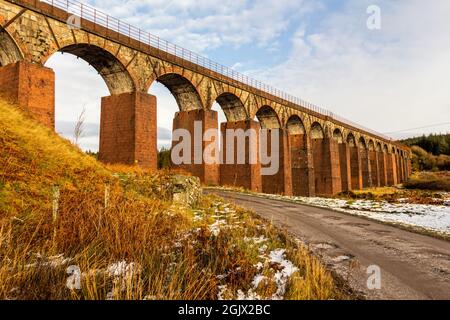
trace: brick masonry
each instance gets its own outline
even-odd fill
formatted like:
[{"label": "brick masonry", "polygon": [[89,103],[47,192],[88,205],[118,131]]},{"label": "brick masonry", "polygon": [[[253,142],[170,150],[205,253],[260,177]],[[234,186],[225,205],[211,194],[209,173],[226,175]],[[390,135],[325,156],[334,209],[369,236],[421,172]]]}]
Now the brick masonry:
[{"label": "brick masonry", "polygon": [[[255,145],[251,146],[250,139],[246,138],[245,147],[245,164],[237,164],[237,156],[238,152],[237,139],[235,139],[234,148],[234,164],[222,164],[220,168],[220,184],[226,186],[235,186],[258,192],[262,192],[262,187],[261,164],[259,160],[259,154],[256,163],[250,163],[250,148],[253,147],[259,149],[259,138],[257,133],[255,141]],[[227,144],[226,130],[229,129],[236,130],[241,129],[245,131],[252,129],[259,133],[260,125],[258,122],[247,120],[249,121],[229,122],[221,124],[222,141],[223,145]],[[230,150],[223,148],[223,156],[225,160]]]},{"label": "brick masonry", "polygon": [[371,169],[368,150],[363,148],[360,148],[361,167],[362,169],[362,178],[363,188],[371,188],[372,186],[372,180]]},{"label": "brick masonry", "polygon": [[156,170],[157,166],[157,130],[156,118],[157,112],[156,105],[157,104],[156,97],[148,94],[140,93],[125,93],[123,94],[110,96],[102,98],[101,112],[100,141],[99,159],[103,162],[108,163],[121,163],[129,165],[137,164],[145,168]]},{"label": "brick masonry", "polygon": [[338,193],[342,190],[340,169],[339,152],[339,144],[333,139],[326,138],[324,139],[314,139],[312,142],[313,156],[315,180],[316,195],[333,195]]},{"label": "brick masonry", "polygon": [[361,190],[363,187],[362,164],[361,158],[360,154],[360,151],[358,147],[349,147],[350,151],[351,183],[351,190]]},{"label": "brick masonry", "polygon": [[388,155],[387,153],[387,173],[388,185],[391,186],[398,184],[397,170],[396,167],[396,156],[393,154],[389,153]]},{"label": "brick masonry", "polygon": [[[277,174],[273,175],[266,175],[262,176],[262,189],[264,193],[275,194],[292,195],[292,182],[291,159],[289,141],[287,130],[279,129],[272,129],[279,131],[279,137],[278,141],[279,149],[279,154],[278,158],[279,164],[279,169]],[[269,131],[267,135],[267,145],[269,150],[268,155],[272,155],[271,131]],[[268,167],[268,165],[262,165],[262,168]]]},{"label": "brick masonry", "polygon": [[36,119],[47,126],[53,129],[55,128],[55,75],[52,69],[44,67],[24,61],[20,61],[0,68],[0,95],[5,99],[16,105]]},{"label": "brick masonry", "polygon": [[289,137],[291,152],[292,181],[293,194],[297,196],[314,196],[315,194],[314,168],[312,159],[311,143],[306,134],[291,134]]},{"label": "brick masonry", "polygon": [[338,145],[339,149],[340,174],[341,178],[341,190],[344,191],[348,191],[352,189],[351,172],[351,159],[350,148],[347,144],[343,143],[342,143]]},{"label": "brick masonry", "polygon": [[369,156],[371,172],[371,176],[372,186],[375,187],[379,187],[380,185],[380,177],[378,163],[378,154],[376,151],[370,150],[369,152]]},{"label": "brick masonry", "polygon": [[[218,148],[218,141],[213,140],[204,142],[203,136],[206,131],[212,129],[218,131],[218,115],[216,111],[193,110],[191,111],[183,111],[176,113],[173,123],[173,130],[184,129],[190,133],[191,139],[191,157],[190,164],[185,164],[174,166],[179,169],[190,173],[195,176],[198,176],[202,182],[208,185],[219,185],[220,167],[219,163],[211,164],[206,163],[203,158],[199,159],[195,159],[195,153],[203,156],[205,149],[212,144],[216,142]],[[195,122],[199,122],[201,125],[198,138],[195,135]],[[218,157],[219,155],[214,154],[211,151],[210,157]],[[172,144],[174,146],[179,143],[174,141]],[[220,151],[216,148],[217,153]]]},{"label": "brick masonry", "polygon": [[387,157],[388,155],[384,153],[378,153],[378,164],[380,175],[380,186],[386,186],[388,185],[387,172]]}]

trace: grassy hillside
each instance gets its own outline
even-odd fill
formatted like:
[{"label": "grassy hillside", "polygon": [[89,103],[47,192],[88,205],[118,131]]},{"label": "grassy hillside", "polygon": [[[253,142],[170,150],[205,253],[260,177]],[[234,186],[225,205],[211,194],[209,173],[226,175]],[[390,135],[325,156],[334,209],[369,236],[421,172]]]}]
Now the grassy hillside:
[{"label": "grassy hillside", "polygon": [[413,154],[412,163],[414,171],[450,171],[450,156],[442,154],[438,156],[436,156],[426,151],[418,146],[413,146],[411,149]]},{"label": "grassy hillside", "polygon": [[252,214],[213,197],[204,197],[193,207],[175,205],[171,200],[172,190],[171,177],[165,173],[151,174],[136,168],[120,167],[105,167],[44,127],[25,117],[13,107],[0,101],[0,299],[203,299],[236,298],[335,299],[345,298],[332,277],[319,262],[287,235]]},{"label": "grassy hillside", "polygon": [[450,156],[450,134],[430,134],[432,135],[418,137],[402,140],[401,142],[411,147],[413,146],[417,146],[429,153],[430,153],[436,156],[443,155]]}]

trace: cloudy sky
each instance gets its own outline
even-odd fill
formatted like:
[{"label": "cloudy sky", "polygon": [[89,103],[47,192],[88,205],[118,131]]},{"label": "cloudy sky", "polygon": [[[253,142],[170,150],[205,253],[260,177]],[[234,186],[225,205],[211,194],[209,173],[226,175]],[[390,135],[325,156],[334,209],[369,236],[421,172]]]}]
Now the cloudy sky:
[{"label": "cloudy sky", "polygon": [[[436,0],[428,2],[420,0],[347,0],[173,0],[84,0],[110,14],[172,42],[185,47],[276,87],[326,108],[335,113],[372,129],[398,137],[434,132],[450,132],[450,18],[450,0]],[[57,77],[57,131],[71,139],[75,120],[85,107],[86,112],[86,131],[81,144],[84,149],[97,150],[100,112],[100,97],[108,95],[108,91],[100,76],[83,61],[67,54],[55,54],[46,65],[55,69]],[[174,99],[163,86],[156,84],[149,91],[158,97],[159,146],[169,145],[173,115],[178,108]],[[381,8],[381,29],[367,29],[367,9],[371,4]]]}]

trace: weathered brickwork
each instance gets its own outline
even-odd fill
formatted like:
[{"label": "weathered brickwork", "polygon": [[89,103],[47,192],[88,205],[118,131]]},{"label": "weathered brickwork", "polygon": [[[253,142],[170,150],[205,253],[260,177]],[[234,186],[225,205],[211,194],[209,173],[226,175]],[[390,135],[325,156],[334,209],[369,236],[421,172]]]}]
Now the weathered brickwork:
[{"label": "weathered brickwork", "polygon": [[[205,152],[205,149],[212,144],[217,143],[213,138],[209,141],[204,141],[203,137],[205,132],[211,129],[218,130],[218,115],[216,111],[194,110],[189,111],[181,111],[176,114],[173,123],[173,130],[183,129],[188,132],[191,140],[191,149],[189,164],[183,164],[178,166],[178,168],[200,178],[203,183],[210,185],[219,185],[219,173],[220,167],[217,161],[219,159],[219,155],[212,152]],[[174,141],[173,146],[179,143],[181,141]],[[196,131],[196,121],[198,126]],[[206,155],[209,159],[204,159]],[[215,161],[211,161],[216,157]],[[182,153],[180,157],[184,156]]]},{"label": "weathered brickwork", "polygon": [[341,171],[339,159],[339,146],[337,142],[332,139],[327,138],[323,139],[314,139],[312,143],[315,179],[316,195],[329,195],[336,194],[342,191],[341,176]]},{"label": "weathered brickwork", "polygon": [[99,159],[106,163],[121,163],[131,165],[137,164],[145,168],[157,170],[157,141],[155,138],[157,134],[156,113],[156,97],[148,94],[140,93],[124,93],[119,95],[114,95],[102,98],[100,134],[100,148]]},{"label": "weathered brickwork", "polygon": [[341,186],[341,190],[343,191],[347,191],[352,190],[352,186],[351,167],[351,159],[350,148],[347,144],[343,143],[339,143],[339,154],[340,170]]},{"label": "weathered brickwork", "polygon": [[380,181],[379,183],[380,178],[378,162],[378,155],[376,151],[372,150],[370,151],[369,152],[369,157],[371,172],[371,176],[372,186],[375,187],[379,187],[380,185]]},{"label": "weathered brickwork", "polygon": [[293,194],[297,196],[315,196],[315,190],[314,169],[312,159],[311,143],[306,134],[291,134],[289,137],[290,141],[292,174],[292,182]]},{"label": "weathered brickwork", "polygon": [[370,162],[369,157],[369,152],[366,148],[361,148],[360,150],[360,154],[362,173],[362,180],[363,188],[370,188],[373,186],[372,182],[372,178]]},{"label": "weathered brickwork", "polygon": [[[174,128],[193,128],[190,122],[200,118],[205,121],[204,129],[218,127],[217,116],[210,112],[214,102],[219,103],[227,118],[227,123],[221,127],[258,127],[290,133],[282,137],[281,172],[271,179],[278,182],[269,186],[269,178],[261,178],[260,165],[240,165],[234,168],[227,166],[196,165],[185,168],[208,184],[224,184],[239,185],[253,190],[310,196],[316,194],[332,194],[343,190],[397,183],[405,181],[411,173],[411,151],[406,147],[292,103],[157,49],[86,20],[81,20],[81,29],[70,29],[66,23],[68,12],[53,8],[43,2],[31,0],[0,0],[0,92],[49,127],[54,127],[54,72],[44,66],[48,59],[58,51],[74,55],[86,61],[95,68],[109,89],[111,96],[102,100],[102,113],[100,145],[101,159],[106,162],[136,163],[151,168],[156,167],[156,100],[147,94],[153,83],[157,81],[165,85],[175,97],[180,110],[174,121]],[[314,131],[320,126],[321,144],[317,143]],[[202,149],[206,148],[210,144],[202,143]],[[195,112],[186,117],[185,112]],[[253,122],[256,117],[260,122]],[[291,127],[298,129],[291,132]]]},{"label": "weathered brickwork", "polygon": [[350,155],[351,177],[351,190],[359,190],[363,189],[363,184],[362,163],[360,151],[358,147],[350,147]]},{"label": "weathered brickwork", "polygon": [[382,152],[380,153],[378,153],[378,165],[380,173],[380,186],[386,186],[388,185],[387,172],[387,154],[386,154]]},{"label": "weathered brickwork", "polygon": [[55,125],[55,88],[54,84],[55,78],[55,74],[51,69],[23,61],[22,61],[0,68],[0,95],[14,104],[16,104],[35,118],[50,128],[54,129]]},{"label": "weathered brickwork", "polygon": [[[290,154],[291,152],[289,142],[288,134],[286,130],[278,129],[272,129],[278,131],[279,138],[277,142],[279,147],[279,155],[277,160],[279,165],[278,172],[274,175],[264,175],[262,178],[262,189],[264,193],[277,194],[292,195],[292,180],[291,161]],[[267,136],[267,145],[268,155],[271,156],[272,144],[272,136],[270,130]],[[272,163],[268,165],[262,165],[262,169],[269,167],[274,164]]]},{"label": "weathered brickwork", "polygon": [[[225,163],[220,166],[220,184],[227,186],[235,186],[258,192],[262,192],[262,187],[261,164],[258,152],[255,161],[250,161],[251,148],[259,149],[259,135],[257,133],[252,142],[249,136],[245,138],[245,143],[241,145],[245,153],[245,159],[244,163],[239,163],[238,158],[238,139],[234,138],[234,150],[223,149],[223,155],[224,159],[230,158],[233,159],[232,164]],[[221,123],[221,130],[223,145],[227,145],[229,143],[226,131],[229,130],[253,130],[258,133],[260,129],[259,123],[254,121],[247,121]],[[234,156],[228,154],[232,151]]]}]

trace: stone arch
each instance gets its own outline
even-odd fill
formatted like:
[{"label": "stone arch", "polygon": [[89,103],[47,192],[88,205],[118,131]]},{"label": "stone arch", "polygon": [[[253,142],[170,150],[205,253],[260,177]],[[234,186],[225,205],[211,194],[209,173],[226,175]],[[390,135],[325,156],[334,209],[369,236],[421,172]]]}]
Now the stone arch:
[{"label": "stone arch", "polygon": [[383,147],[383,153],[388,154],[389,152],[387,144],[384,144]]},{"label": "stone arch", "polygon": [[370,185],[371,187],[375,186],[375,187],[379,186],[380,177],[379,176],[379,171],[378,156],[376,152],[376,144],[374,140],[370,138],[368,145],[368,159],[370,167]]},{"label": "stone arch", "polygon": [[358,190],[362,189],[362,175],[361,168],[360,151],[357,144],[357,141],[353,132],[349,132],[347,135],[346,142],[348,146],[349,150],[350,162],[350,186],[351,190]]},{"label": "stone arch", "polygon": [[315,190],[316,195],[322,196],[325,195],[332,195],[342,191],[342,187],[339,160],[339,150],[336,143],[330,139],[331,134],[329,125],[325,128],[317,121],[312,124],[310,131],[313,163],[314,172]]},{"label": "stone arch", "polygon": [[350,132],[347,136],[347,144],[351,147],[356,147],[356,140],[354,134]]},{"label": "stone arch", "polygon": [[188,111],[199,110],[204,109],[203,103],[197,90],[193,84],[188,79],[181,75],[177,73],[167,73],[155,79],[157,81],[165,86],[172,94],[174,96],[181,111]]},{"label": "stone arch", "polygon": [[360,137],[358,144],[359,148],[365,150],[367,149],[367,145],[365,140],[364,137]]},{"label": "stone arch", "polygon": [[372,178],[371,174],[370,165],[369,152],[370,142],[366,142],[365,138],[361,136],[358,143],[361,162],[362,180],[362,184],[363,188],[368,188],[372,187]]},{"label": "stone arch", "polygon": [[220,105],[227,119],[227,121],[232,122],[243,121],[248,119],[248,115],[243,103],[237,96],[231,93],[225,92],[220,95],[216,98],[216,102]]},{"label": "stone arch", "polygon": [[299,116],[297,115],[292,115],[288,120],[286,124],[286,128],[289,134],[306,134],[306,130],[303,122]]},{"label": "stone arch", "polygon": [[333,138],[336,142],[340,144],[344,142],[344,140],[342,132],[339,128],[336,128],[333,132]]},{"label": "stone arch", "polygon": [[256,114],[256,117],[261,124],[262,129],[276,129],[281,128],[281,124],[278,115],[274,109],[272,107],[265,105],[258,110]]},{"label": "stone arch", "polygon": [[315,122],[311,125],[310,134],[311,138],[316,140],[317,139],[324,139],[325,137],[325,133],[323,128],[321,124],[317,122]]},{"label": "stone arch", "polygon": [[376,145],[376,151],[381,153],[383,150],[382,151],[382,146],[380,142],[377,142]]},{"label": "stone arch", "polygon": [[23,54],[15,41],[8,32],[4,28],[0,27],[0,67],[23,60]]},{"label": "stone arch", "polygon": [[375,151],[375,144],[373,140],[371,140],[373,139],[369,140],[368,147],[369,151]]},{"label": "stone arch", "polygon": [[288,133],[290,153],[291,165],[292,189],[293,194],[299,196],[310,196],[314,195],[315,191],[312,185],[313,179],[312,171],[308,166],[311,160],[310,154],[311,152],[311,147],[308,143],[308,141],[306,128],[300,116],[295,114],[290,116],[286,123],[285,129]]},{"label": "stone arch", "polygon": [[[60,49],[59,52],[72,54],[84,60],[88,63],[98,72],[105,82],[112,96],[113,95],[118,95],[123,93],[134,92],[136,88],[135,82],[122,62],[114,55],[105,49],[95,45],[82,43],[77,44],[72,44]],[[46,62],[51,55],[46,57],[44,63]]]}]

